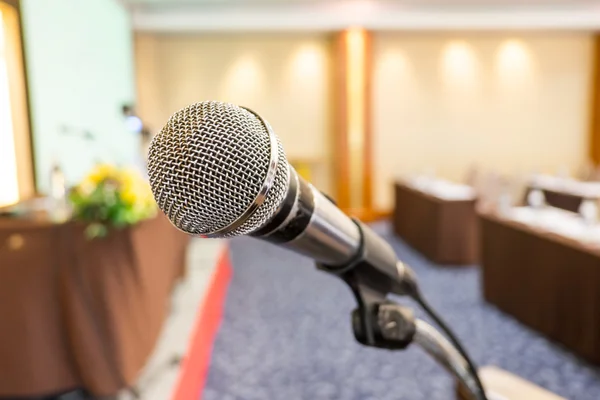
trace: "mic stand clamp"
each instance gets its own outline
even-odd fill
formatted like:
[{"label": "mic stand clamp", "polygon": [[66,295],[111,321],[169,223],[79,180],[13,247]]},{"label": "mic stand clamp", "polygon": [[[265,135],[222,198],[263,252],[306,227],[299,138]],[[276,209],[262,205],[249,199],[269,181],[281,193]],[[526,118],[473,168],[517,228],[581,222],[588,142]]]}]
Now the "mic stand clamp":
[{"label": "mic stand clamp", "polygon": [[[352,313],[352,326],[356,340],[363,345],[392,350],[402,350],[412,343],[416,330],[415,318],[413,313],[410,309],[388,301],[375,304],[370,313],[366,316],[362,313],[360,309],[355,309]],[[373,330],[370,336],[365,330],[365,326],[370,326]],[[367,323],[362,319],[366,317],[371,320]],[[374,340],[368,341],[371,336]]]}]

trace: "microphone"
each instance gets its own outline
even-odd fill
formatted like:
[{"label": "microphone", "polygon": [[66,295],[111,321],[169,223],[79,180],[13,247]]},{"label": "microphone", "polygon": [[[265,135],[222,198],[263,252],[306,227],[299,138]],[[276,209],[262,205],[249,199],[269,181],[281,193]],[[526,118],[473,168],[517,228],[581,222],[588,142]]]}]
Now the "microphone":
[{"label": "microphone", "polygon": [[[314,259],[319,268],[337,275],[349,285],[359,306],[352,314],[352,325],[356,339],[364,345],[392,349],[403,349],[412,341],[418,331],[431,352],[453,370],[456,376],[467,384],[478,399],[487,399],[474,364],[454,334],[421,295],[413,271],[398,260],[391,246],[361,221],[348,217],[324,195],[300,177],[287,161],[282,145],[268,123],[256,113],[246,108],[227,103],[208,101],[193,104],[176,112],[152,141],[149,150],[148,170],[151,189],[158,205],[175,227],[187,233],[204,237],[226,238],[247,235],[279,245]],[[442,342],[412,323],[412,317],[405,318],[401,309],[395,308],[385,298],[388,293],[411,296],[438,323],[464,360],[439,351]],[[428,343],[439,342],[433,348]]]},{"label": "microphone", "polygon": [[282,145],[269,124],[256,113],[246,108],[222,102],[207,101],[190,105],[176,112],[150,144],[148,168],[151,188],[157,204],[177,228],[187,233],[204,237],[226,238],[243,235],[249,235],[281,246],[314,259],[320,267],[334,273],[342,273],[348,266],[363,262],[373,266],[382,290],[387,293],[406,294],[414,283],[413,272],[398,260],[391,246],[362,222],[351,219],[319,191],[299,176],[287,160]]}]

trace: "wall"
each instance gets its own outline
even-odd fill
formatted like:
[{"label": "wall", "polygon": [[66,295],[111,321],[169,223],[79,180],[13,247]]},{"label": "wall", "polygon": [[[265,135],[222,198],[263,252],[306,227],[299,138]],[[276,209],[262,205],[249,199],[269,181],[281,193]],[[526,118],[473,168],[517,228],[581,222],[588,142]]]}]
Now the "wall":
[{"label": "wall", "polygon": [[289,159],[293,162],[304,162],[312,168],[311,178],[319,188],[328,192],[330,184],[330,164],[331,112],[330,41],[325,35],[297,34],[209,34],[189,35],[143,34],[136,34],[136,66],[139,108],[140,113],[154,131],[159,130],[173,112],[191,103],[206,100],[218,100],[240,104],[255,110],[268,120],[282,141]]},{"label": "wall", "polygon": [[[138,154],[138,139],[125,128],[121,107],[125,104],[134,102],[135,94],[132,59],[132,41],[128,13],[117,0],[55,0],[51,1],[21,0],[25,50],[30,93],[30,106],[38,190],[47,191],[49,171],[54,159],[58,159],[70,184],[76,181],[98,160],[126,164],[135,162]],[[88,143],[79,138],[61,134],[63,127],[72,132],[89,131],[98,137],[96,142]]]},{"label": "wall", "polygon": [[506,174],[519,174],[536,170],[552,172],[565,166],[574,172],[586,161],[588,141],[588,114],[592,41],[590,35],[571,33],[545,33],[518,35],[508,37],[489,33],[460,35],[380,33],[375,35],[374,48],[373,115],[374,143],[375,205],[388,210],[392,204],[391,186],[394,177],[434,168],[437,174],[453,180],[462,180],[471,165]]}]

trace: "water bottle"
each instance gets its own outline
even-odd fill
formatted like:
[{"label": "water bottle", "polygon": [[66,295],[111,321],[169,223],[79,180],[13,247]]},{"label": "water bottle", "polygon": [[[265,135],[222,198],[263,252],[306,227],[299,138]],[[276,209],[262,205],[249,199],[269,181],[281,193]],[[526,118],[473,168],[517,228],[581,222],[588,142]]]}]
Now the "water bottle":
[{"label": "water bottle", "polygon": [[56,160],[51,166],[50,175],[50,194],[49,215],[51,219],[56,222],[63,222],[67,219],[69,214],[66,196],[66,180],[63,172]]}]

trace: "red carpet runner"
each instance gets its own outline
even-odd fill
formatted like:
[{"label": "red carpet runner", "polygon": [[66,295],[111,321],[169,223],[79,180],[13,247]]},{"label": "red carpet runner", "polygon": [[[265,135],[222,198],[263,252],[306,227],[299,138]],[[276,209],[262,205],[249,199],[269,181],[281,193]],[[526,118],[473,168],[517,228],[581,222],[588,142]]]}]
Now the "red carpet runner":
[{"label": "red carpet runner", "polygon": [[221,322],[226,293],[231,278],[232,272],[228,248],[225,248],[220,255],[205,296],[202,306],[198,311],[198,315],[187,354],[182,363],[178,380],[172,400],[196,400],[201,399],[201,392],[204,387],[210,363],[210,358],[215,337]]}]

